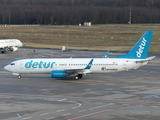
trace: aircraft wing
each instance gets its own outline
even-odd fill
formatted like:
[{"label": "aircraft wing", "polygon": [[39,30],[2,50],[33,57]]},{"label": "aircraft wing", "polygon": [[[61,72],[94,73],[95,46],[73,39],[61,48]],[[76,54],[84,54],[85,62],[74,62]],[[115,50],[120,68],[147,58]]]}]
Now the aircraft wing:
[{"label": "aircraft wing", "polygon": [[91,71],[87,69],[63,69],[69,74],[73,74],[77,73],[80,74],[84,74],[91,73]]},{"label": "aircraft wing", "polygon": [[91,59],[91,60],[86,67],[82,69],[70,68],[62,69],[65,71],[69,74],[77,74],[75,73],[80,74],[84,74],[91,73],[90,69],[92,65],[93,61],[93,59]]}]

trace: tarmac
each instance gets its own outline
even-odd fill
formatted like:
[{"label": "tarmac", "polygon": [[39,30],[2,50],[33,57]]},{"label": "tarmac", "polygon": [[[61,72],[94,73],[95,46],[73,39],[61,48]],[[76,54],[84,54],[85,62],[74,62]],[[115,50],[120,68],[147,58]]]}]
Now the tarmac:
[{"label": "tarmac", "polygon": [[[0,54],[0,120],[159,120],[160,114],[160,60],[160,54],[150,54],[147,56],[156,56],[149,64],[138,69],[131,70],[122,72],[105,74],[91,74],[83,76],[83,78],[78,80],[74,80],[72,76],[67,78],[61,79],[55,79],[50,77],[50,74],[22,74],[20,79],[8,72],[3,69],[4,66],[15,60],[29,58],[64,58],[68,57],[79,58],[98,58],[102,57],[105,53],[105,51],[84,51],[70,50],[66,52],[63,52],[59,50],[47,49],[39,49],[21,48],[16,52],[4,54]],[[110,52],[109,55],[110,58],[121,55],[126,53],[114,52]]]}]

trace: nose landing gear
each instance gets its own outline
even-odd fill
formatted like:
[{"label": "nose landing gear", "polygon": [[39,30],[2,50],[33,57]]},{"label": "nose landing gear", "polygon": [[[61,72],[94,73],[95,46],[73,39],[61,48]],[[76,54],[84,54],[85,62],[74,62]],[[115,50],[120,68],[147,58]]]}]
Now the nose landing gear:
[{"label": "nose landing gear", "polygon": [[20,73],[18,76],[19,80],[21,77]]}]

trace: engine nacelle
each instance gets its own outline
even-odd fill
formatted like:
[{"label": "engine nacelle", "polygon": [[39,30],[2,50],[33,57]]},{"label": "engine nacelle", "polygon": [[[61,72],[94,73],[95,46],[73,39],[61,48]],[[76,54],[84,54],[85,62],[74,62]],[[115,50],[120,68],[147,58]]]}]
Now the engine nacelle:
[{"label": "engine nacelle", "polygon": [[18,47],[10,47],[9,50],[14,52],[18,50]]},{"label": "engine nacelle", "polygon": [[51,77],[54,78],[66,78],[67,76],[67,75],[66,71],[60,70],[53,70],[55,71],[51,71]]}]

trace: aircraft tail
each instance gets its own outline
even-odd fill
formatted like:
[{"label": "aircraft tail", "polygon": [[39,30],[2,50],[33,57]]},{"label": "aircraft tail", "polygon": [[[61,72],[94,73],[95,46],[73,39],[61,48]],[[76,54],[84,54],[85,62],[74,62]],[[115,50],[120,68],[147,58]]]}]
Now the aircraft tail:
[{"label": "aircraft tail", "polygon": [[121,56],[115,57],[118,58],[122,58],[137,59],[146,59],[147,57],[150,46],[150,41],[151,43],[153,31],[146,31],[146,32],[139,40],[134,46],[127,54]]}]

